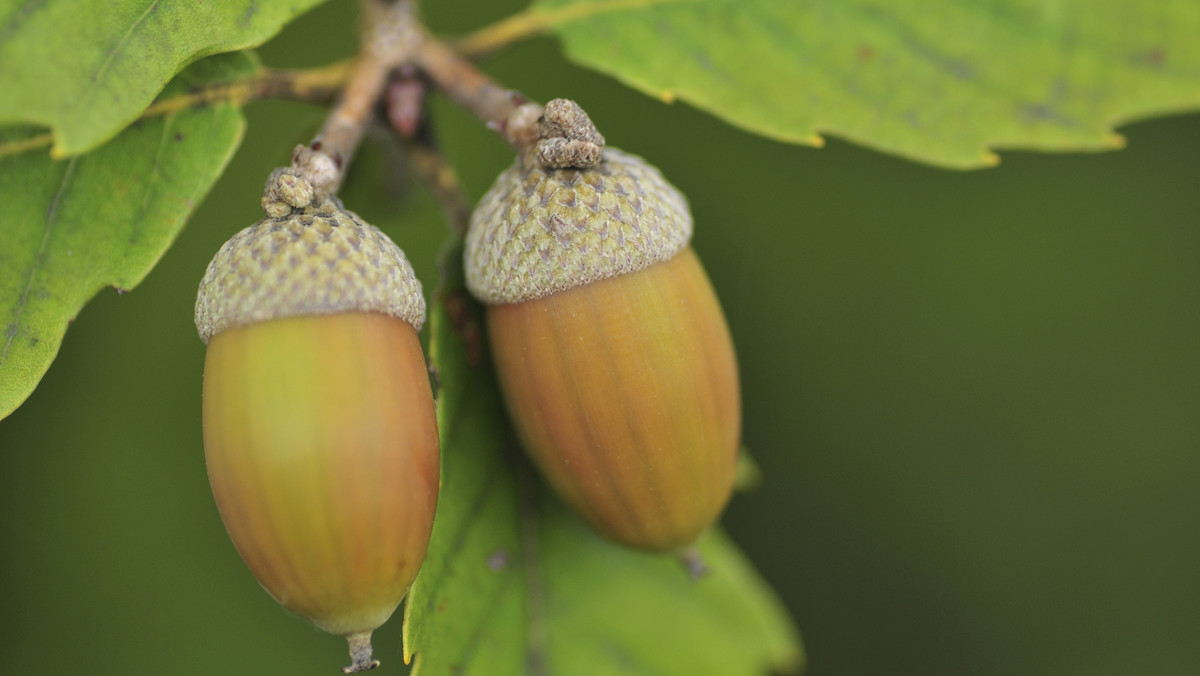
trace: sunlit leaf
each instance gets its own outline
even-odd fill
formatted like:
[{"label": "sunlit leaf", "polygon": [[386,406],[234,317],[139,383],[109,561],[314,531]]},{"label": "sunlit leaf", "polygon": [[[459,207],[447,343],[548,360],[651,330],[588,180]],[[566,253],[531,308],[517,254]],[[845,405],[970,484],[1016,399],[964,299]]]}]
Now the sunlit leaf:
[{"label": "sunlit leaf", "polygon": [[203,2],[165,2],[161,0],[122,0],[106,2],[76,2],[69,0],[0,0],[0,120],[0,124],[23,124],[49,126],[55,135],[54,154],[60,157],[86,152],[111,138],[139,115],[177,72],[204,56],[254,47],[276,34],[284,24],[322,0],[226,0]]},{"label": "sunlit leaf", "polygon": [[[241,139],[245,122],[239,109],[230,104],[218,104],[139,121],[94,153],[54,161],[43,149],[0,157],[0,203],[5,205],[0,226],[0,371],[0,418],[6,416],[28,397],[56,355],[68,324],[91,297],[107,286],[124,292],[136,286],[156,264],[226,165]],[[253,72],[259,65],[250,55],[240,53],[205,59],[178,76],[165,93],[177,93],[203,82],[229,80]],[[0,131],[0,145],[35,134],[36,130],[24,128]]]},{"label": "sunlit leaf", "polygon": [[1063,151],[1112,149],[1124,144],[1112,127],[1130,120],[1200,108],[1200,4],[1191,1],[1065,0],[1055,2],[942,0],[931,2],[809,0],[536,0],[531,9],[475,43],[482,48],[546,30],[561,36],[568,57],[669,102],[677,97],[746,129],[783,141],[819,145],[824,132],[919,161],[955,168],[987,166],[998,161],[991,149],[1016,148]]}]

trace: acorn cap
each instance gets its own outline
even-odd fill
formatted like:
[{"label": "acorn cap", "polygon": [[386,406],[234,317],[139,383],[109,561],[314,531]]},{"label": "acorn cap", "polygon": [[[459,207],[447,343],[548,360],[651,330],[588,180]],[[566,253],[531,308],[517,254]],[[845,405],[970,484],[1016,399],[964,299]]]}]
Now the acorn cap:
[{"label": "acorn cap", "polygon": [[607,147],[599,164],[589,169],[549,169],[527,154],[501,174],[473,212],[465,246],[465,271],[468,290],[488,305],[522,302],[649,267],[671,258],[688,245],[694,224],[685,198],[658,170],[641,158]]},{"label": "acorn cap", "polygon": [[402,250],[378,229],[361,221],[356,215],[343,209],[333,197],[315,197],[310,186],[289,169],[273,173],[262,201],[269,216],[238,233],[221,247],[209,266],[199,288],[195,311],[195,324],[204,343],[223,330],[284,317],[330,314],[353,311],[377,312],[402,319],[418,330],[426,318],[421,286]]}]

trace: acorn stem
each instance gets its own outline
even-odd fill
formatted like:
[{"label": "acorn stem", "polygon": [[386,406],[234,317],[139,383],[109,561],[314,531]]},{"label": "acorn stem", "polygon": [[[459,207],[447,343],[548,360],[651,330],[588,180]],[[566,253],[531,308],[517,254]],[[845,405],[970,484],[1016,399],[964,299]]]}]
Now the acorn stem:
[{"label": "acorn stem", "polygon": [[[363,0],[362,48],[353,65],[339,101],[312,142],[294,150],[292,168],[312,185],[319,197],[336,195],[364,132],[386,90],[393,74],[415,65],[438,90],[499,133],[518,153],[537,146],[539,160],[546,166],[588,168],[599,162],[605,141],[582,110],[572,102],[554,100],[544,107],[488,77],[452,47],[430,34],[417,17],[416,0]],[[403,135],[411,136],[421,123],[419,105],[397,126]],[[413,85],[394,90],[418,94],[422,91],[418,78],[410,76]]]},{"label": "acorn stem", "polygon": [[600,160],[605,141],[583,110],[571,100],[555,99],[544,106],[494,81],[446,43],[426,36],[415,50],[414,61],[440,91],[502,136],[507,143],[519,153],[536,148],[537,159],[545,166],[557,168],[574,167],[583,169],[595,166]]},{"label": "acorn stem", "polygon": [[319,194],[330,195],[336,194],[349,163],[384,91],[390,72],[410,60],[424,36],[417,27],[416,10],[411,0],[399,0],[389,3],[382,0],[367,0],[364,4],[363,45],[339,101],[326,120],[314,141],[307,146],[298,146],[293,156],[293,167],[316,188]]},{"label": "acorn stem", "polygon": [[414,56],[415,63],[445,95],[501,135],[510,146],[519,151],[531,146],[537,142],[538,120],[542,112],[542,106],[493,80],[444,42],[430,38],[422,41]]},{"label": "acorn stem", "polygon": [[352,660],[352,664],[342,669],[344,674],[356,673],[373,669],[380,666],[380,662],[372,658],[373,649],[371,643],[371,631],[350,634],[346,636],[349,646],[349,653]]}]

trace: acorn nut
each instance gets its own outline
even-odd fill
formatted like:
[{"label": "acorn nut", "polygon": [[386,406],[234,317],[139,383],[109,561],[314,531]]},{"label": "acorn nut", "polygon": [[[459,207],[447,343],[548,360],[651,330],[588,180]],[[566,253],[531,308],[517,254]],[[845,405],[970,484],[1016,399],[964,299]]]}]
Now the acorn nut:
[{"label": "acorn nut", "polygon": [[741,410],[737,364],[729,330],[707,274],[689,244],[693,225],[685,197],[644,160],[609,147],[592,168],[553,168],[531,151],[502,173],[473,213],[464,251],[467,288],[485,304],[490,343],[504,398],[523,445],[555,490],[595,529],[611,540],[644,550],[667,552],[687,548],[714,522],[730,497],[739,447]]},{"label": "acorn nut", "polygon": [[370,636],[395,611],[422,564],[430,536],[439,482],[439,448],[431,388],[417,332],[425,317],[421,287],[402,251],[384,234],[341,207],[335,198],[316,195],[308,182],[288,168],[272,174],[262,201],[268,217],[235,235],[217,252],[201,283],[196,305],[196,325],[207,346],[203,383],[203,433],[208,474],[220,515],[237,550],[260,583],[278,603],[323,630],[347,637],[353,662],[345,673],[372,668]]}]

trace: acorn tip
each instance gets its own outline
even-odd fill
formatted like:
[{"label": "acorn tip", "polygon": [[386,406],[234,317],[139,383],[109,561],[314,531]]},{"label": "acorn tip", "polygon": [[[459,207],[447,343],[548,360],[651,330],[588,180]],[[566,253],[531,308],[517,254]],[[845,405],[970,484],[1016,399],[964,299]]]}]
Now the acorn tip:
[{"label": "acorn tip", "polygon": [[371,631],[353,633],[346,636],[349,646],[349,651],[352,661],[351,665],[341,668],[344,674],[357,673],[374,669],[380,666],[379,660],[372,659]]}]

